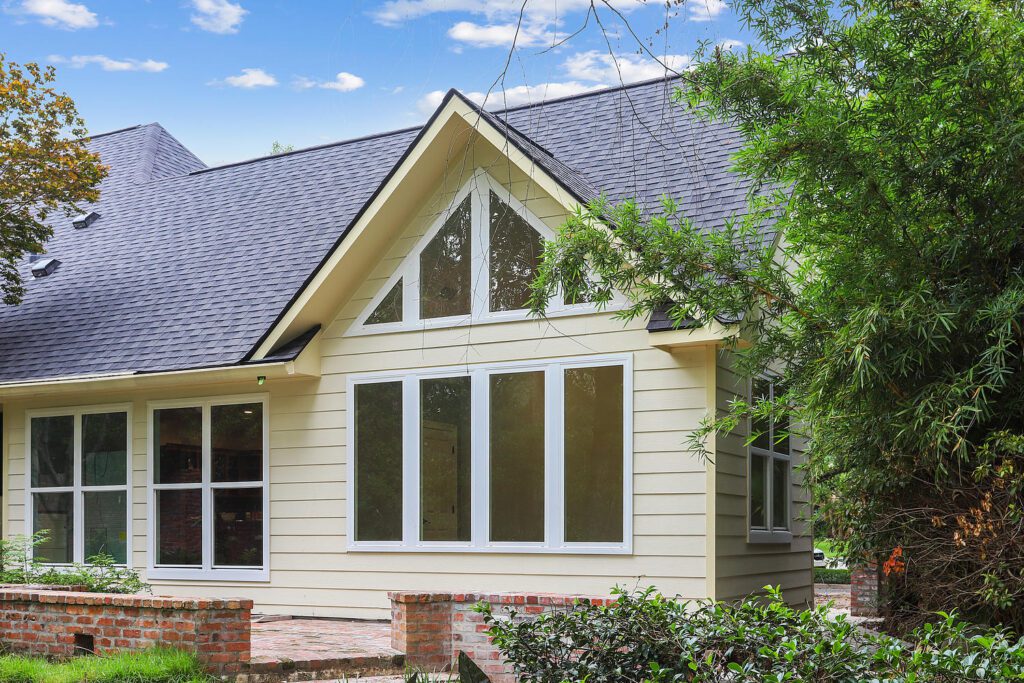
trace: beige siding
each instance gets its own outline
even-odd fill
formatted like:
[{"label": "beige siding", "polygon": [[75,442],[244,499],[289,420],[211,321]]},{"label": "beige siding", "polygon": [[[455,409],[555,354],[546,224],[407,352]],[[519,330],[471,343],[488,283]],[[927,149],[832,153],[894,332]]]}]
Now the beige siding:
[{"label": "beige siding", "polygon": [[[625,324],[608,313],[563,317],[544,322],[522,321],[367,336],[346,336],[346,332],[448,200],[460,178],[449,176],[425,209],[403,230],[397,230],[379,263],[366,265],[367,278],[322,333],[322,378],[269,381],[262,389],[253,382],[221,386],[84,396],[5,404],[6,533],[24,532],[24,411],[30,407],[133,402],[133,563],[143,569],[147,562],[147,400],[266,391],[269,395],[271,574],[269,583],[219,584],[200,582],[159,583],[157,592],[253,597],[259,611],[305,615],[382,618],[388,616],[387,590],[517,590],[603,593],[614,585],[657,585],[665,592],[692,598],[706,596],[706,476],[704,463],[685,450],[686,435],[706,415],[709,375],[704,348],[671,353],[651,347],[642,321]],[[486,553],[385,553],[348,550],[346,537],[348,448],[346,387],[349,373],[605,354],[630,354],[633,360],[634,410],[633,553],[626,555],[500,554]],[[493,151],[477,150],[469,167],[492,164],[491,171],[553,229],[565,219],[564,209],[506,166],[496,163]],[[736,552],[721,558],[734,563]],[[730,530],[728,518],[719,522]]]},{"label": "beige siding", "polygon": [[[747,450],[744,445],[747,432],[744,428],[736,433],[717,436],[716,453],[715,578],[717,599],[731,600],[760,591],[767,585],[780,585],[790,602],[799,604],[812,602],[812,543],[808,524],[803,520],[807,517],[808,491],[801,485],[802,474],[795,466],[800,463],[799,450],[794,453],[792,491],[794,522],[794,539],[787,545],[747,543]],[[719,351],[716,372],[717,407],[720,412],[727,410],[729,401],[747,394],[746,383],[733,372],[731,351]]]}]

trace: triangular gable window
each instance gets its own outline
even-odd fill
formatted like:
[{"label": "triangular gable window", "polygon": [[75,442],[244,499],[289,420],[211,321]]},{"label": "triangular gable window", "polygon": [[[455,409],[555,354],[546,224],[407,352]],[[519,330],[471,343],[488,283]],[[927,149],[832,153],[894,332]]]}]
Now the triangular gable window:
[{"label": "triangular gable window", "polygon": [[[550,229],[504,188],[481,170],[456,195],[449,209],[438,218],[353,326],[351,333],[356,334],[460,325],[465,323],[525,319],[531,283],[537,273],[545,240],[554,237]],[[552,300],[550,313],[573,311],[588,312],[594,308],[587,304],[569,306]]]},{"label": "triangular gable window", "polygon": [[420,271],[419,286],[419,317],[424,320],[438,318],[469,315],[472,307],[471,274],[471,201],[468,195],[451,214],[421,252],[419,258]]},{"label": "triangular gable window", "polygon": [[399,279],[381,301],[366,319],[366,324],[375,324],[394,323],[401,322],[403,309],[403,282],[401,277]]},{"label": "triangular gable window", "polygon": [[489,308],[490,312],[518,310],[526,308],[531,284],[537,273],[543,248],[541,237],[528,221],[517,213],[492,190],[489,194],[489,219],[490,243],[488,268],[489,272]]}]

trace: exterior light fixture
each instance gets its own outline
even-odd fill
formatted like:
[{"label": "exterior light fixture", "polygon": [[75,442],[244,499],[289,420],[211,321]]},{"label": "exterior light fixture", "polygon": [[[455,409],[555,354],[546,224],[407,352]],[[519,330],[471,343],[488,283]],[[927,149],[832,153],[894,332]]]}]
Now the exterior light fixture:
[{"label": "exterior light fixture", "polygon": [[257,382],[259,386],[263,386],[264,385],[266,380],[266,376],[261,375],[257,377]]}]

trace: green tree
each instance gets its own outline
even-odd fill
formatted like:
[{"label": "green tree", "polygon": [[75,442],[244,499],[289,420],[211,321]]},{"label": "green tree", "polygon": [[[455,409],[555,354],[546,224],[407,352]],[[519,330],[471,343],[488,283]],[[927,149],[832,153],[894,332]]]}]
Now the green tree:
[{"label": "green tree", "polygon": [[8,60],[0,52],[0,293],[5,304],[19,304],[25,291],[17,266],[27,252],[40,252],[53,230],[44,222],[53,211],[62,211],[69,216],[78,212],[80,203],[95,202],[99,197],[98,185],[107,173],[98,156],[89,152],[86,146],[84,123],[70,98],[55,91],[52,86],[55,76],[53,66],[43,69],[33,62],[21,66]]},{"label": "green tree", "polygon": [[705,117],[729,120],[746,136],[734,168],[754,182],[750,210],[716,232],[692,223],[670,199],[652,215],[629,201],[615,206],[600,202],[577,213],[547,247],[531,303],[540,312],[560,286],[572,296],[608,301],[613,290],[628,292],[632,305],[621,315],[635,318],[667,304],[674,320],[736,320],[750,345],[732,349],[747,376],[780,366],[787,391],[773,403],[736,401],[728,413],[709,420],[699,435],[731,428],[747,414],[792,418],[809,435],[807,475],[816,492],[817,522],[850,545],[855,560],[886,562],[899,547],[901,560],[889,563],[894,594],[902,606],[967,610],[977,618],[1024,626],[1024,205],[1024,4],[996,0],[738,0],[733,9],[758,34],[762,50],[736,54],[705,45],[676,95],[679,105]]},{"label": "green tree", "polygon": [[290,144],[285,144],[278,141],[273,141],[270,154],[275,155],[290,152],[295,150],[294,146]]}]

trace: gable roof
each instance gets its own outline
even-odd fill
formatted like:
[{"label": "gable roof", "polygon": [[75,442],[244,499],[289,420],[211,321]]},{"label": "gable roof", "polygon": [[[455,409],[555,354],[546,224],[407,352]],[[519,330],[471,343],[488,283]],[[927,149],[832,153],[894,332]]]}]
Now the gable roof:
[{"label": "gable roof", "polygon": [[[112,168],[94,208],[101,217],[87,228],[76,230],[65,216],[52,216],[54,235],[46,249],[63,263],[53,275],[32,279],[27,262],[22,267],[28,289],[22,305],[0,307],[0,382],[166,371],[240,364],[246,359],[413,144],[422,129],[410,128],[208,169],[157,123],[92,137],[88,145]],[[682,108],[669,108],[672,83],[660,80],[481,115],[507,134],[508,142],[533,159],[581,202],[603,192],[614,200],[633,197],[652,208],[664,192],[677,196],[692,219],[713,229],[744,208],[747,185],[728,171],[730,155],[741,145],[739,136],[725,124],[702,122]],[[265,360],[296,353],[292,346],[272,352]]]}]

